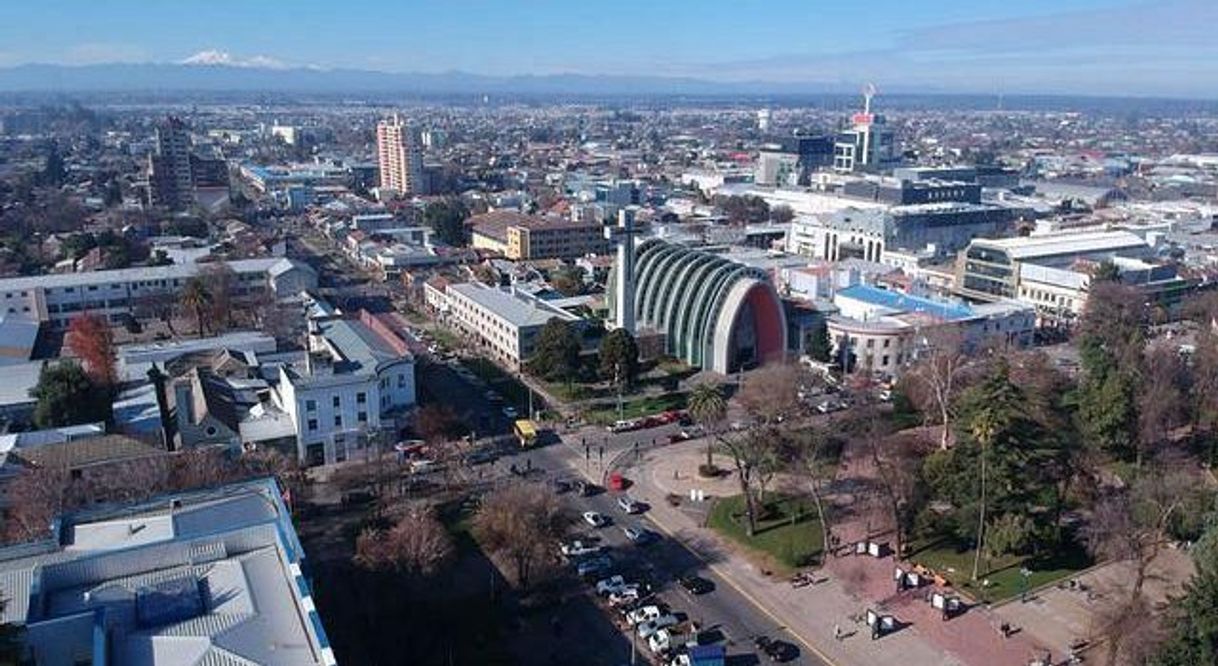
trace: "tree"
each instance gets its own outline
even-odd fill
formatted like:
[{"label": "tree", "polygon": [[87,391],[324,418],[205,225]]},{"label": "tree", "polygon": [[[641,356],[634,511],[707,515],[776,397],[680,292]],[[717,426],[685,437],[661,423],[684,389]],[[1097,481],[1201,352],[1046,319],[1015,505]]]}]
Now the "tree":
[{"label": "tree", "polygon": [[713,453],[714,449],[713,442],[726,418],[727,412],[727,402],[718,386],[707,382],[696,384],[691,391],[687,400],[688,412],[695,422],[703,427],[712,436],[707,438],[706,455],[706,471],[714,471]]},{"label": "tree", "polygon": [[468,245],[468,232],[465,224],[470,212],[459,199],[448,198],[443,200],[430,203],[424,211],[423,220],[433,231],[439,240],[448,245],[459,247]]},{"label": "tree", "polygon": [[180,298],[182,306],[192,315],[196,322],[197,334],[202,337],[206,329],[206,316],[210,309],[213,298],[205,282],[199,277],[191,277],[184,285]]},{"label": "tree", "polygon": [[833,441],[822,429],[811,427],[804,431],[797,445],[797,459],[803,477],[807,482],[808,491],[816,511],[821,533],[823,547],[826,557],[832,555],[834,551],[832,547],[830,517],[825,507],[825,487],[832,479],[834,468],[830,459],[836,457],[837,450],[833,445]]},{"label": "tree", "polygon": [[926,336],[924,349],[920,350],[917,359],[907,374],[909,381],[921,390],[911,392],[920,411],[927,412],[933,410],[941,427],[940,447],[944,449],[949,447],[952,422],[952,413],[960,376],[967,366],[968,358],[964,352],[964,342],[960,331],[953,327],[939,327]]},{"label": "tree", "polygon": [[798,403],[798,370],[792,365],[781,364],[766,366],[752,375],[740,391],[739,402],[749,416],[749,424],[740,432],[718,435],[719,448],[727,454],[732,461],[740,488],[745,500],[747,523],[747,532],[750,537],[755,534],[759,512],[763,505],[765,488],[782,462],[784,438],[779,425],[793,414]]},{"label": "tree", "polygon": [[539,333],[533,355],[528,362],[529,369],[534,374],[548,380],[568,380],[574,378],[579,368],[581,346],[574,329],[569,323],[561,319],[553,318],[546,322]]},{"label": "tree", "polygon": [[568,297],[578,296],[585,292],[585,271],[581,266],[561,266],[550,273],[550,284],[561,294]]},{"label": "tree", "polygon": [[523,589],[529,587],[536,563],[550,556],[560,538],[565,534],[568,523],[555,496],[536,485],[516,484],[502,487],[485,496],[473,522],[474,533],[488,551],[506,559],[513,565],[516,581]]},{"label": "tree", "polygon": [[822,318],[808,335],[806,350],[809,357],[816,361],[823,363],[827,363],[831,361],[832,357],[832,343],[826,322]]},{"label": "tree", "polygon": [[237,279],[237,274],[227,262],[217,262],[204,265],[198,277],[210,298],[206,310],[212,325],[212,330],[226,330],[231,327],[234,308],[233,297]]},{"label": "tree", "polygon": [[462,430],[462,423],[450,406],[446,404],[430,403],[421,407],[418,411],[415,418],[415,429],[423,440],[430,443],[435,443],[459,435]]},{"label": "tree", "polygon": [[[1046,512],[1028,510],[1046,502],[1058,468],[1052,463],[1061,444],[1053,437],[1047,436],[1044,427],[1029,411],[1029,400],[1011,378],[1010,367],[1004,357],[998,357],[983,380],[962,394],[957,419],[956,445],[946,451],[940,451],[926,458],[922,471],[929,489],[940,502],[951,506],[954,510],[947,520],[960,541],[971,540],[975,545],[974,578],[981,574],[981,556],[987,552],[985,538],[991,520],[1000,520],[1007,514],[1027,514],[1032,523],[1007,520],[1003,524],[1008,530],[1020,525],[1038,528],[1052,516]],[[1029,539],[1015,537],[1007,533],[1006,543],[1033,544]]]},{"label": "tree", "polygon": [[1118,266],[1112,260],[1105,260],[1096,267],[1092,275],[1092,284],[1104,282],[1117,283],[1121,281],[1120,271]]},{"label": "tree", "polygon": [[108,390],[96,384],[78,363],[62,362],[54,365],[43,364],[37,385],[29,392],[36,400],[33,416],[34,423],[40,428],[52,428],[100,421],[109,422],[111,418],[111,403]]},{"label": "tree", "polygon": [[1097,558],[1131,562],[1135,573],[1131,589],[1131,599],[1136,600],[1140,598],[1149,567],[1167,543],[1172,519],[1184,504],[1188,480],[1180,475],[1165,475],[1155,472],[1139,476],[1127,490],[1117,491],[1104,498],[1095,506],[1091,519],[1084,532],[1088,550]]},{"label": "tree", "polygon": [[639,371],[639,351],[633,335],[625,329],[618,328],[610,331],[602,338],[599,351],[599,369],[602,379],[611,382],[620,389],[631,386],[637,380]]},{"label": "tree", "polygon": [[60,187],[66,182],[67,176],[67,171],[63,157],[59,149],[58,142],[51,140],[43,171],[39,175],[39,180],[42,185],[50,187]]},{"label": "tree", "polygon": [[450,561],[455,552],[451,536],[436,516],[433,507],[417,504],[408,508],[389,529],[366,528],[357,538],[354,559],[358,565],[372,571],[392,571],[396,573],[425,576],[433,574]]},{"label": "tree", "polygon": [[117,384],[117,358],[112,331],[104,316],[93,313],[85,313],[72,319],[66,336],[66,343],[71,350],[82,362],[91,379],[99,386],[112,390]]},{"label": "tree", "polygon": [[795,215],[793,210],[789,205],[781,204],[771,208],[770,215],[772,221],[778,224],[784,224],[789,223],[794,219]]},{"label": "tree", "polygon": [[1191,550],[1196,572],[1185,588],[1185,595],[1170,607],[1167,625],[1171,630],[1157,653],[1150,662],[1155,666],[1187,666],[1218,663],[1218,503],[1209,515],[1207,529]]},{"label": "tree", "polygon": [[1154,345],[1147,350],[1143,360],[1142,381],[1138,387],[1137,406],[1138,423],[1136,461],[1138,465],[1162,443],[1168,439],[1168,434],[1171,430],[1184,424],[1187,417],[1188,374],[1179,353],[1169,345]]}]

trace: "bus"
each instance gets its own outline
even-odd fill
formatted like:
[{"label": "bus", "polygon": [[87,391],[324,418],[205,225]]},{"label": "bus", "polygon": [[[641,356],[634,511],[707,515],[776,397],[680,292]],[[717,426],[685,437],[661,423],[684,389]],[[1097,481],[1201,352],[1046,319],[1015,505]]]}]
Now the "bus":
[{"label": "bus", "polygon": [[538,434],[536,426],[532,420],[524,419],[514,421],[513,431],[520,444],[520,448],[530,448],[536,443]]}]

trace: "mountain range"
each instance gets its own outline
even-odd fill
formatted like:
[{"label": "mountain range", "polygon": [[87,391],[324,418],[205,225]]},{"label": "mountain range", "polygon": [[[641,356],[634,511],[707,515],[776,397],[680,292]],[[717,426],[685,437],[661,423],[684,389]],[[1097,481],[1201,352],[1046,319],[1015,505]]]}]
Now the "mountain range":
[{"label": "mountain range", "polygon": [[490,76],[457,71],[438,73],[391,73],[368,70],[241,66],[187,63],[118,63],[70,66],[50,64],[26,64],[0,69],[0,92],[153,92],[164,91],[322,93],[381,93],[443,95],[563,94],[578,95],[763,95],[855,93],[859,84],[746,82],[728,83],[689,78],[638,76],[565,74],[542,75]]}]

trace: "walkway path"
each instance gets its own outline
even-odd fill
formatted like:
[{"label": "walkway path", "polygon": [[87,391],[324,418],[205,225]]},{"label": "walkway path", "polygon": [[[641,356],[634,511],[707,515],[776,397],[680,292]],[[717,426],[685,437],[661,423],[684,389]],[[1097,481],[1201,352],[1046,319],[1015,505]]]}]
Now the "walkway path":
[{"label": "walkway path", "polygon": [[[688,501],[690,488],[696,487],[713,497],[739,493],[731,476],[707,482],[696,478],[694,470],[704,458],[704,442],[692,441],[645,452],[640,459],[628,453],[619,458],[617,465],[634,484],[630,494],[652,505],[648,515],[657,526],[695,551],[723,578],[802,640],[807,648],[834,664],[970,665],[1023,666],[1046,652],[1031,636],[1017,634],[1004,639],[998,629],[999,619],[979,607],[945,623],[924,599],[929,587],[894,596],[892,573],[895,562],[891,558],[847,557],[830,560],[827,579],[813,586],[795,589],[788,582],[767,576],[733,545],[702,526],[707,506]],[[896,633],[871,641],[867,627],[850,619],[870,609],[880,609],[895,616],[902,628]],[[665,498],[672,493],[683,497],[681,504],[674,508]],[[844,640],[834,640],[835,625],[848,635]]]}]

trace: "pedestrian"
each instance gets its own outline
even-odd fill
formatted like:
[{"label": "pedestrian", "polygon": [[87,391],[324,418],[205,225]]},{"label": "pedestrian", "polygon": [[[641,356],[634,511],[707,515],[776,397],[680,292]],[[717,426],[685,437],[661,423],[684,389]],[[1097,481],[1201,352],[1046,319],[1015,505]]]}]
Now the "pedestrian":
[{"label": "pedestrian", "polygon": [[834,636],[835,640],[840,641],[842,637],[842,634],[840,624],[834,624]]}]

